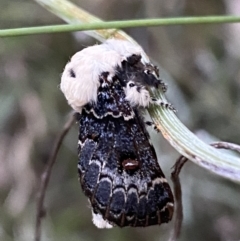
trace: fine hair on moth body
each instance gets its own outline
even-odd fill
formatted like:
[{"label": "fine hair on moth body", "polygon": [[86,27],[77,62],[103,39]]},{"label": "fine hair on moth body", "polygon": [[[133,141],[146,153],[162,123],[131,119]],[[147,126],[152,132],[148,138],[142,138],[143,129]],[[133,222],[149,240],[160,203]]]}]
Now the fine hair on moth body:
[{"label": "fine hair on moth body", "polygon": [[154,147],[152,145],[146,128],[151,122],[145,122],[142,114],[149,105],[153,104],[172,109],[171,105],[151,97],[148,88],[166,90],[166,86],[159,78],[159,72],[157,67],[151,63],[143,49],[127,41],[111,39],[102,44],[88,47],[76,53],[67,64],[62,75],[60,87],[70,105],[77,113],[77,118],[79,126],[78,157],[78,169],[80,184],[91,205],[94,224],[99,228],[110,228],[114,226],[123,227],[127,226],[138,227],[145,227],[169,222],[172,218],[174,207],[174,199],[169,185],[159,165]]}]

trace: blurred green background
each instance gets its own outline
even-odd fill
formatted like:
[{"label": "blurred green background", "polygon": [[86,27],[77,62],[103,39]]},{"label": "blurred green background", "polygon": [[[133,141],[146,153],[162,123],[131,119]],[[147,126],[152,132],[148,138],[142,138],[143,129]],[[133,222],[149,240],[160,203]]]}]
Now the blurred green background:
[{"label": "blurred green background", "polygon": [[[40,176],[45,166],[57,134],[62,127],[70,110],[59,87],[61,73],[66,63],[73,54],[85,47],[96,43],[96,41],[82,33],[73,33],[51,34],[0,39],[0,241],[24,241],[33,240],[36,209],[36,198]],[[198,25],[127,29],[126,32],[137,40],[151,57],[160,67],[161,75],[169,87],[167,94],[169,100],[178,110],[177,114],[186,126],[208,143],[219,139],[240,144],[240,24],[223,24],[221,25]],[[90,209],[86,199],[81,191],[77,175],[77,124],[71,130],[65,139],[57,158],[46,195],[45,206],[48,213],[43,221],[42,240],[74,241],[81,240],[87,241],[168,240],[173,223],[147,228],[114,228],[110,230],[99,230],[92,224]],[[181,240],[240,241],[240,186],[234,183],[216,176],[188,161],[181,174],[183,193],[184,219]],[[240,0],[117,0],[74,0],[76,4],[103,19],[112,20],[184,16],[240,14]],[[0,29],[64,23],[32,0],[0,0]],[[170,182],[171,168],[179,155],[162,136],[149,129],[158,154],[161,166]]]}]

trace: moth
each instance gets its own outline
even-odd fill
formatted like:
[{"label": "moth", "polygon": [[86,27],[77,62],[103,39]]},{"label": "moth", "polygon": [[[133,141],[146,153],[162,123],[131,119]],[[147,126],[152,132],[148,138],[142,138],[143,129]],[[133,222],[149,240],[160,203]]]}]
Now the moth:
[{"label": "moth", "polygon": [[161,88],[166,91],[166,86],[159,78],[158,68],[152,64],[141,47],[137,47],[128,41],[110,39],[102,44],[88,47],[75,54],[67,64],[62,75],[60,87],[70,105],[77,113],[77,118],[79,125],[78,158],[78,168],[79,178],[83,192],[88,198],[92,208],[93,222],[98,228],[110,228],[114,226],[123,227],[127,226],[138,227],[144,227],[170,222],[174,211],[174,199],[169,185],[158,163],[157,157],[146,128],[150,122],[144,122],[143,115],[149,105],[154,104],[169,107],[169,105],[151,97],[149,89]]}]

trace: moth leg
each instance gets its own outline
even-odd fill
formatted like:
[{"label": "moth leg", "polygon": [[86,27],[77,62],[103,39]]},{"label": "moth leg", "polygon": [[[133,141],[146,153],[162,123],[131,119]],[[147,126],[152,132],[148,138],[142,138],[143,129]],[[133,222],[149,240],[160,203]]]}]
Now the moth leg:
[{"label": "moth leg", "polygon": [[167,84],[164,83],[163,80],[160,79],[160,86],[163,92],[165,93],[167,90]]},{"label": "moth leg", "polygon": [[181,170],[183,166],[188,160],[186,157],[182,156],[180,156],[176,162],[174,166],[174,169],[172,173],[171,172],[171,176],[173,183],[174,187],[175,205],[175,212],[174,225],[173,229],[172,236],[169,240],[174,241],[178,239],[180,235],[181,231],[182,224],[183,218],[183,214],[182,197],[182,193],[180,180],[179,175]]},{"label": "moth leg", "polygon": [[168,109],[174,111],[172,112],[176,113],[176,109],[174,108],[172,104],[165,102],[161,100],[155,98],[151,98],[151,103],[157,105]]},{"label": "moth leg", "polygon": [[151,126],[155,131],[159,132],[158,128],[157,127],[154,123],[150,121],[146,121],[145,123],[147,126]]}]

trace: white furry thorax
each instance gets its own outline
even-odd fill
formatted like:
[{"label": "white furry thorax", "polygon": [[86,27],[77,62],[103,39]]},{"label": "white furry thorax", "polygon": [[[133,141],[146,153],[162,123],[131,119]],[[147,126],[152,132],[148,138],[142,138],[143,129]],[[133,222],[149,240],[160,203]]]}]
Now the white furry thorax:
[{"label": "white furry thorax", "polygon": [[126,100],[130,102],[131,106],[137,106],[148,107],[150,103],[151,99],[149,92],[144,86],[140,86],[136,85],[133,81],[129,81],[126,87],[124,88],[126,96]]},{"label": "white furry thorax", "polygon": [[103,44],[105,45],[110,49],[115,51],[121,55],[123,59],[125,59],[130,56],[134,54],[137,55],[141,55],[142,57],[141,62],[142,60],[143,64],[149,63],[150,61],[143,49],[141,47],[134,44],[128,41],[113,39],[109,39]]},{"label": "white furry thorax", "polygon": [[[110,76],[115,75],[116,67],[121,65],[122,61],[127,59],[130,56],[134,54],[143,56],[141,62],[145,63],[149,62],[146,55],[141,47],[137,47],[133,44],[127,41],[111,39],[102,44],[88,47],[76,53],[67,64],[62,74],[60,87],[66,98],[70,106],[76,111],[81,113],[82,107],[88,103],[97,101],[97,94],[100,83],[99,82],[99,76],[104,72],[109,72]],[[147,90],[141,92],[140,94],[133,90],[126,88],[126,98],[131,104],[144,106],[144,107],[148,105],[148,96],[149,94]],[[72,73],[75,76],[71,76],[71,71]]]}]

